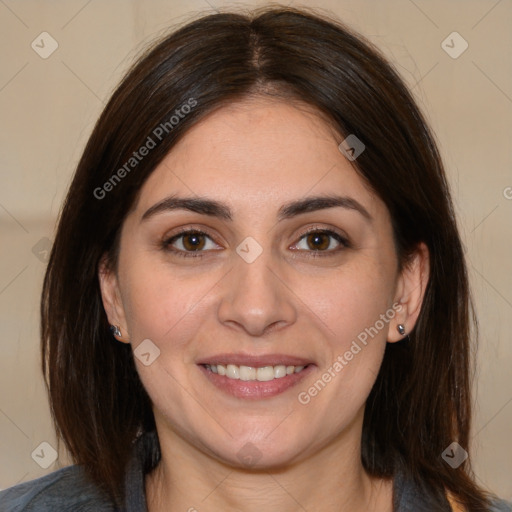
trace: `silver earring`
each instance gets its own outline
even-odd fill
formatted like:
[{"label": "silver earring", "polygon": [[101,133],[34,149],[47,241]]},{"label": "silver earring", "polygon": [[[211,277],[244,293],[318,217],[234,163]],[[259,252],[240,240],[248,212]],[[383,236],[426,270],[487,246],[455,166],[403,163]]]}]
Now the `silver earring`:
[{"label": "silver earring", "polygon": [[113,335],[116,336],[121,337],[122,335],[119,327],[115,325],[110,325],[110,329]]},{"label": "silver earring", "polygon": [[405,333],[405,328],[403,324],[398,324],[397,327],[397,329],[400,335],[404,335]]}]

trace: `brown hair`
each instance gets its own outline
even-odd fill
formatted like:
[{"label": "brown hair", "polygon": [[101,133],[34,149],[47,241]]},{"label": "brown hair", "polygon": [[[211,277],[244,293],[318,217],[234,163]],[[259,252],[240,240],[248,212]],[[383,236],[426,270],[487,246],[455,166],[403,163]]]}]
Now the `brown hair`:
[{"label": "brown hair", "polygon": [[[372,476],[391,477],[400,469],[427,489],[435,507],[448,489],[470,511],[485,510],[488,495],[475,485],[468,461],[454,470],[443,461],[440,454],[453,440],[468,449],[470,425],[470,358],[471,312],[466,267],[442,162],[428,126],[406,87],[391,66],[370,43],[337,22],[306,10],[272,8],[246,15],[230,13],[207,15],[180,28],[147,51],[122,80],[96,124],[79,163],[62,210],[42,292],[42,362],[57,432],[76,462],[84,466],[89,476],[119,502],[123,497],[122,480],[136,435],[156,429],[151,403],[139,379],[130,346],[113,341],[98,288],[98,264],[105,253],[115,269],[120,230],[124,219],[134,204],[144,182],[181,136],[213,110],[253,94],[271,94],[301,100],[324,114],[343,137],[354,133],[367,147],[354,164],[357,171],[385,203],[391,214],[399,262],[402,266],[422,240],[430,251],[430,277],[419,319],[407,342],[388,344],[378,378],[367,401],[363,425],[362,462]],[[111,180],[156,129],[192,98],[196,106],[163,136],[157,145],[119,180]]]}]

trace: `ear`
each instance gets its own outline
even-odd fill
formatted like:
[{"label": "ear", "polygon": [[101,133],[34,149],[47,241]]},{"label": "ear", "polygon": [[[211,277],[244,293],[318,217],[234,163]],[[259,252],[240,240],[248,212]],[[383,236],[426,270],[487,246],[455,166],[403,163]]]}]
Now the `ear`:
[{"label": "ear", "polygon": [[110,325],[118,326],[121,332],[121,336],[113,335],[117,340],[125,343],[129,343],[129,339],[125,314],[121,298],[117,276],[114,270],[112,270],[108,264],[108,259],[106,254],[101,259],[98,269],[98,275],[103,305]]},{"label": "ear", "polygon": [[[402,339],[413,330],[420,312],[429,278],[429,252],[425,243],[421,242],[403,269],[398,279],[394,304],[398,303],[401,307],[396,309],[396,315],[390,323],[390,328],[388,334],[388,342],[396,342]],[[397,327],[401,323],[405,329],[405,334],[400,334]]]}]

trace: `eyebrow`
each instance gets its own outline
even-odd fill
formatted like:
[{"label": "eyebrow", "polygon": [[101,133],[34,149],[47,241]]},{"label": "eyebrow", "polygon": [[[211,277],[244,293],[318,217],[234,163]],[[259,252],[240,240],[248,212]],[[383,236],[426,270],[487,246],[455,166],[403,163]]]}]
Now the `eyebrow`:
[{"label": "eyebrow", "polygon": [[[185,210],[217,218],[228,221],[233,221],[233,216],[232,211],[228,205],[215,200],[202,197],[185,197],[169,196],[150,207],[142,216],[141,222],[145,221],[154,216],[165,212],[177,210]],[[302,214],[326,209],[338,207],[359,212],[369,223],[373,220],[367,209],[360,203],[351,197],[334,195],[322,195],[320,196],[311,196],[290,202],[283,205],[279,209],[277,218],[280,221],[292,218]]]}]

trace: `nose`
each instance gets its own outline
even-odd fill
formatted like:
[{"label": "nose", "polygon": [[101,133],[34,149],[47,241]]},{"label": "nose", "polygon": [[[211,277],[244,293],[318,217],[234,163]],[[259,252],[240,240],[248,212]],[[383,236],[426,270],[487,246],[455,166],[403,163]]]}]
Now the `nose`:
[{"label": "nose", "polygon": [[219,321],[233,328],[243,330],[251,336],[262,336],[268,332],[283,328],[294,323],[297,316],[297,310],[294,304],[294,294],[287,285],[285,276],[278,269],[278,265],[272,262],[271,250],[266,249],[253,261],[249,263],[237,254],[234,255],[234,267],[227,275],[223,281],[222,298],[219,305],[218,312]]}]

